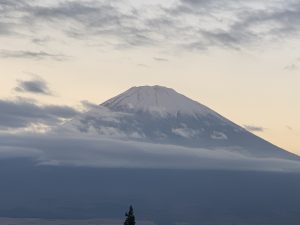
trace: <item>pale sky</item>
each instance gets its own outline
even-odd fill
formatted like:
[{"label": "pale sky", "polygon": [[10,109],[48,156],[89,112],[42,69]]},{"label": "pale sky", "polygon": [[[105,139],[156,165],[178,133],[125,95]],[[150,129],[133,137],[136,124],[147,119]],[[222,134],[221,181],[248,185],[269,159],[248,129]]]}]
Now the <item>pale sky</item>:
[{"label": "pale sky", "polygon": [[[296,0],[244,0],[181,0],[143,1],[139,0],[121,1],[78,1],[0,0],[0,110],[6,110],[5,106],[12,102],[19,104],[21,110],[24,102],[35,101],[32,105],[59,105],[68,109],[80,107],[83,100],[98,104],[133,86],[146,85],[161,85],[173,88],[177,91],[211,108],[239,125],[246,127],[257,135],[289,151],[300,154],[300,12],[300,2]],[[18,129],[27,126],[26,122],[9,124],[0,113],[1,130]]]}]

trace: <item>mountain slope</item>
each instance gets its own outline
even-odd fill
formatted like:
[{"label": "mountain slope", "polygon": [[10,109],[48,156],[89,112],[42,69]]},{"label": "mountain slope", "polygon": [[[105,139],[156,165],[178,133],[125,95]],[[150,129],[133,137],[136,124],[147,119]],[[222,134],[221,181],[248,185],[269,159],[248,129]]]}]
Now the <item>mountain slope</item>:
[{"label": "mountain slope", "polygon": [[256,136],[205,106],[184,96],[169,88],[158,86],[144,86],[140,87],[134,87],[100,105],[96,108],[74,119],[63,126],[63,129],[68,132],[78,132],[88,134],[104,136],[104,137],[155,143],[178,145],[196,148],[206,148],[214,150],[222,149],[223,150],[235,151],[249,156],[297,159],[298,157]]}]

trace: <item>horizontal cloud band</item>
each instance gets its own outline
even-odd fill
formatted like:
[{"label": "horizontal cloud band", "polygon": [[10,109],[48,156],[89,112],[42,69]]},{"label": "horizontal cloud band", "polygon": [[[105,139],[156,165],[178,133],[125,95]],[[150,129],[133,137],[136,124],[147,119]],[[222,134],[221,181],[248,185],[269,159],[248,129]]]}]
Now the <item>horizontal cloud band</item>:
[{"label": "horizontal cloud band", "polygon": [[244,156],[229,149],[198,149],[166,145],[117,140],[113,140],[101,138],[87,137],[80,136],[76,137],[60,137],[56,135],[0,135],[0,159],[26,157],[33,158],[40,165],[97,167],[108,168],[130,168],[169,169],[209,169],[232,170],[267,171],[300,172],[300,162],[296,161],[272,158],[257,158]]}]

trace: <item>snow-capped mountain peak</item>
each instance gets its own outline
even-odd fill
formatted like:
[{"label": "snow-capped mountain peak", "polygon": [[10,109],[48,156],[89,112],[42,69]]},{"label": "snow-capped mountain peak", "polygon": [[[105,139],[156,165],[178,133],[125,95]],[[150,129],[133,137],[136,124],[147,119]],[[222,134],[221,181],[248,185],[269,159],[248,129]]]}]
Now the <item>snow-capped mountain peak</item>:
[{"label": "snow-capped mountain peak", "polygon": [[161,86],[141,86],[139,87],[133,87],[121,94],[103,103],[102,106],[115,110],[123,110],[136,112],[140,111],[144,112],[155,113],[163,116],[166,115],[171,115],[176,116],[178,113],[186,115],[196,115],[201,116],[213,113],[210,109],[199,103],[190,99],[183,95],[178,93],[173,89]]},{"label": "snow-capped mountain peak", "polygon": [[209,108],[178,93],[174,90],[169,88],[158,86],[143,86],[139,87],[134,87],[107,101],[95,108],[81,115],[66,123],[61,129],[61,131],[73,134],[78,132],[84,134],[112,139],[138,141],[136,142],[156,143],[189,147],[195,148],[218,149],[230,149],[230,151],[237,151],[241,154],[263,157],[271,157],[294,158],[295,156],[250,133],[241,127],[220,115]]}]

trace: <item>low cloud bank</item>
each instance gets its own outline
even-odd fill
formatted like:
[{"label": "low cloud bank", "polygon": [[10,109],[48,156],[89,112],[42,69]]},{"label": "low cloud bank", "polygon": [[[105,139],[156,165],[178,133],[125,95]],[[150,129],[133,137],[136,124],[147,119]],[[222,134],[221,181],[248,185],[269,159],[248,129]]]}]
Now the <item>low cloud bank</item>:
[{"label": "low cloud bank", "polygon": [[76,108],[65,105],[45,105],[32,99],[17,97],[13,99],[0,99],[0,132],[10,132],[15,133],[24,130],[39,132],[41,131],[48,130],[52,127],[55,127],[65,121],[69,120],[82,113],[86,110],[90,109],[95,106],[91,103],[87,101],[82,101],[81,105],[83,109]]},{"label": "low cloud bank", "polygon": [[36,160],[37,165],[68,166],[78,166],[108,168],[138,168],[161,169],[211,169],[234,170],[267,171],[300,172],[300,162],[296,161],[274,158],[262,158],[248,157],[229,149],[198,149],[167,145],[118,140],[113,140],[101,138],[81,136],[76,137],[72,136],[44,135],[39,135],[35,134],[29,135],[9,135],[5,134],[0,136],[0,159],[27,157]]}]

